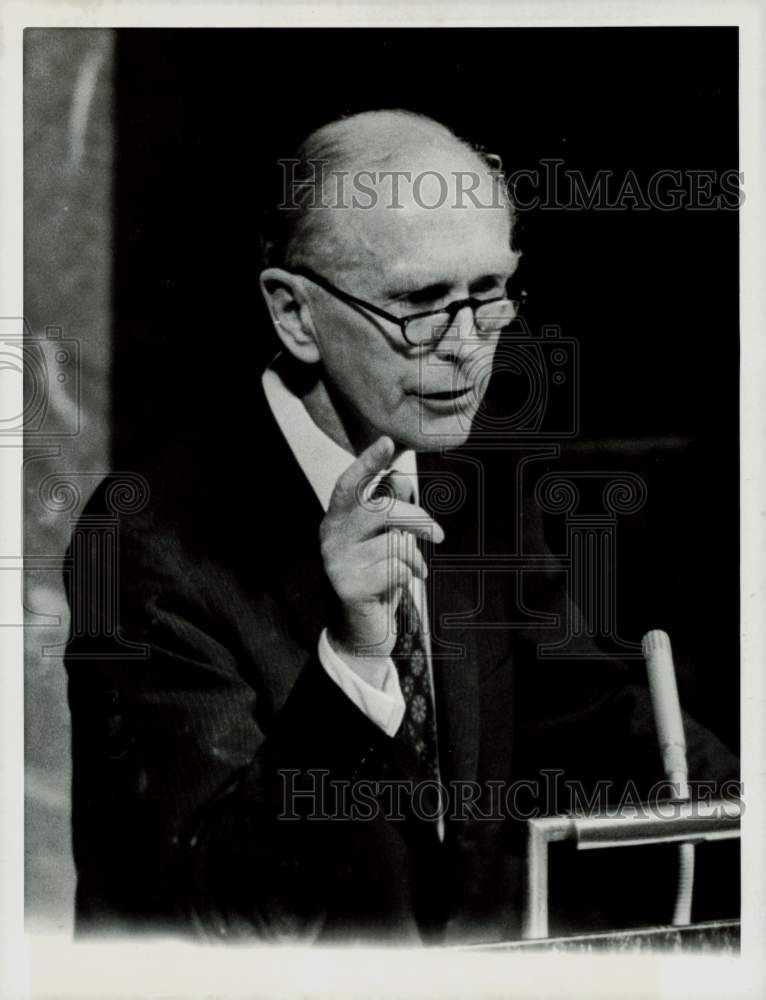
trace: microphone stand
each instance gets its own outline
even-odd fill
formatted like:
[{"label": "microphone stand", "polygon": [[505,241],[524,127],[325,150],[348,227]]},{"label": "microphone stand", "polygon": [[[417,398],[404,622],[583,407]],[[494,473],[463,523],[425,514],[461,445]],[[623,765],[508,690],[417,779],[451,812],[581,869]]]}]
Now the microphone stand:
[{"label": "microphone stand", "polygon": [[[651,809],[642,807],[587,816],[565,815],[529,819],[524,913],[522,924],[522,940],[548,938],[548,844],[573,840],[578,850],[645,844],[674,843],[679,844],[679,867],[678,890],[671,925],[676,927],[690,925],[694,869],[694,843],[739,838],[743,806],[739,800],[690,801],[685,741],[669,639],[666,633],[656,630],[645,634],[642,646],[646,659],[651,694],[665,771],[676,790],[675,796]],[[662,815],[667,808],[672,814]]]}]

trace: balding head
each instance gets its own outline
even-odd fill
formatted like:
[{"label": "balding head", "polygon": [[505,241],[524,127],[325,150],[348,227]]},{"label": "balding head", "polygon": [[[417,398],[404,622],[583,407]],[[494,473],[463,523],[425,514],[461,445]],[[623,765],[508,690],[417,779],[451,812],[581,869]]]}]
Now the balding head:
[{"label": "balding head", "polygon": [[266,266],[292,266],[303,262],[345,271],[363,252],[369,212],[385,210],[463,208],[476,204],[505,210],[513,224],[513,210],[499,166],[439,122],[415,112],[396,109],[363,112],[326,123],[308,136],[291,159],[283,160],[283,198],[264,241]]}]

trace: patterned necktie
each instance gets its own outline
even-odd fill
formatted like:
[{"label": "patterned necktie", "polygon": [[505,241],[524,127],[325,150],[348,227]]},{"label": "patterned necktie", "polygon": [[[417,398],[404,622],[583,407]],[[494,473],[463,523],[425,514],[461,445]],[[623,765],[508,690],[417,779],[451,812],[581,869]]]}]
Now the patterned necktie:
[{"label": "patterned necktie", "polygon": [[396,614],[397,638],[391,655],[397,669],[406,707],[402,724],[396,736],[419,760],[429,779],[439,780],[434,700],[421,621],[411,590],[408,586],[402,593]]},{"label": "patterned necktie", "polygon": [[[439,781],[439,773],[434,698],[421,618],[410,587],[405,587],[402,592],[395,616],[397,636],[391,655],[396,667],[405,704],[405,712],[402,723],[395,737],[418,760],[428,779]],[[392,480],[393,474],[388,472],[380,481],[373,492],[375,498],[397,496]]]}]

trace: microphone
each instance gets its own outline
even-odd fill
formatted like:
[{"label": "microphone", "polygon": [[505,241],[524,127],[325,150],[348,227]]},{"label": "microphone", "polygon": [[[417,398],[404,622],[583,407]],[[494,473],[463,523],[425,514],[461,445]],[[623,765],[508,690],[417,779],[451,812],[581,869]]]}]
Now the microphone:
[{"label": "microphone", "polygon": [[661,630],[652,630],[645,634],[642,641],[642,649],[646,662],[650,692],[665,773],[670,781],[680,786],[677,798],[688,798],[688,772],[686,758],[686,744],[678,695],[670,640],[668,634]]},{"label": "microphone", "polygon": [[[646,661],[650,692],[664,768],[668,778],[678,789],[675,800],[690,799],[686,755],[686,745],[669,636],[662,630],[652,630],[643,635],[642,650]],[[677,893],[672,923],[675,927],[691,924],[691,911],[694,875],[694,843],[687,842],[679,844],[679,867]]]}]

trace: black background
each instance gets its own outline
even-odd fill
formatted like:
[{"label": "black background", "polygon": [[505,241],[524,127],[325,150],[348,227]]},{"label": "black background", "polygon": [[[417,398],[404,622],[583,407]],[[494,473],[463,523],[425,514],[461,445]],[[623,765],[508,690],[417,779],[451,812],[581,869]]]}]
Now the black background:
[{"label": "black background", "polygon": [[[248,426],[248,399],[271,352],[258,290],[260,212],[273,195],[274,163],[315,127],[341,114],[374,107],[404,107],[427,113],[502,156],[507,170],[539,169],[541,160],[557,158],[589,179],[605,168],[620,178],[630,168],[645,182],[656,170],[737,170],[737,28],[493,29],[396,29],[125,30],[118,32],[116,68],[115,255],[114,467],[128,468],[170,437],[189,434],[202,442],[221,421],[257,450],[257,429]],[[668,627],[677,650],[683,698],[696,715],[736,748],[738,737],[738,221],[736,211],[539,209],[521,212],[518,237],[530,300],[529,325],[556,324],[581,346],[580,436],[564,446],[558,467],[637,471],[648,482],[649,500],[641,512],[620,521],[620,630],[633,641],[648,627]],[[243,450],[243,478],[248,479],[249,449]]]}]

